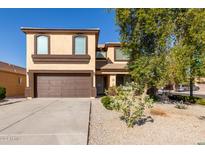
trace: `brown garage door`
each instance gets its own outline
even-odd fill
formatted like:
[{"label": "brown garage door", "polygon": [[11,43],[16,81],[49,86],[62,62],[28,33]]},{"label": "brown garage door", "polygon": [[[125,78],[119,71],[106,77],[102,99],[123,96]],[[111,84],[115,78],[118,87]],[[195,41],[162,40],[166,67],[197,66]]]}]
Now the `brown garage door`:
[{"label": "brown garage door", "polygon": [[35,78],[36,86],[35,93],[36,97],[90,97],[91,95],[91,78],[89,73],[85,74],[37,74]]}]

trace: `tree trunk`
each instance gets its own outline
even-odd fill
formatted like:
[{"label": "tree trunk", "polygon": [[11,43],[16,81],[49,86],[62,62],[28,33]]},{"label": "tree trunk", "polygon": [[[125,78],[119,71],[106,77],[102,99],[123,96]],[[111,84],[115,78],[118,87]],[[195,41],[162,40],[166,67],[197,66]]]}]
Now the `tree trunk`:
[{"label": "tree trunk", "polygon": [[179,85],[176,83],[174,83],[173,86],[173,90],[176,91],[177,91]]},{"label": "tree trunk", "polygon": [[148,95],[152,97],[155,97],[157,93],[157,89],[158,90],[155,86],[151,86],[153,87],[147,88],[147,90],[146,90]]},{"label": "tree trunk", "polygon": [[141,95],[142,101],[142,103],[145,103],[145,98],[147,95],[147,93],[148,87],[146,83],[144,89],[142,96]]},{"label": "tree trunk", "polygon": [[190,86],[189,84],[190,88],[190,95],[192,98],[193,94],[193,83],[194,79],[192,78],[190,78]]}]

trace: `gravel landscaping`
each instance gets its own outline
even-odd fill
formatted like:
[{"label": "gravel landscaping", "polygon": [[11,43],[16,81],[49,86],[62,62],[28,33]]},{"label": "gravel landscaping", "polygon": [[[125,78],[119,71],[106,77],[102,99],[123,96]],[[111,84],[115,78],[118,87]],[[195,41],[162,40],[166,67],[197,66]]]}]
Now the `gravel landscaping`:
[{"label": "gravel landscaping", "polygon": [[200,142],[205,142],[205,106],[198,105],[194,105],[188,106],[188,109],[179,109],[175,108],[173,104],[155,104],[153,109],[151,111],[149,110],[146,111],[146,115],[151,117],[147,119],[144,124],[140,125],[135,124],[134,128],[128,128],[124,122],[120,120],[120,114],[114,111],[110,111],[105,109],[100,102],[100,99],[96,99],[92,101],[90,128],[89,139],[89,144],[104,144],[102,145],[110,144],[173,144],[196,144]]}]

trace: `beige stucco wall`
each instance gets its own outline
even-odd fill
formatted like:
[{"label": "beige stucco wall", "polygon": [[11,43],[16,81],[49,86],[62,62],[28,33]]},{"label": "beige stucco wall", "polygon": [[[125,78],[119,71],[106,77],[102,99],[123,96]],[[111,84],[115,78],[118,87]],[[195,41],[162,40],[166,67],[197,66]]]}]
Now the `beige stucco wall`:
[{"label": "beige stucco wall", "polygon": [[51,50],[51,54],[64,54],[62,55],[66,54],[64,55],[68,54],[72,54],[72,35],[52,35],[50,39],[51,43],[50,42]]},{"label": "beige stucco wall", "polygon": [[[14,73],[7,72],[1,71],[0,72],[0,86],[5,87],[6,89],[6,96],[9,97],[17,97],[21,96],[21,97],[23,96],[24,98],[24,93],[26,85],[26,79],[25,75]],[[19,85],[19,77],[20,77],[22,81]]]},{"label": "beige stucco wall", "polygon": [[114,57],[115,52],[114,54],[115,50],[114,52],[115,47],[108,47],[107,52],[107,56],[113,63],[120,64],[125,64],[128,62],[121,61],[119,62],[120,61],[116,61],[115,62]]},{"label": "beige stucco wall", "polygon": [[103,71],[96,71],[96,74],[99,75],[114,74],[112,75],[121,74],[129,74],[129,72],[123,72],[125,71],[121,72],[119,71],[113,72],[107,71],[107,73],[104,69]]},{"label": "beige stucco wall", "polygon": [[[88,37],[88,53],[91,57],[90,62],[87,64],[34,64],[34,63],[31,56],[34,54],[34,34],[27,34],[26,36],[27,60],[26,58],[27,66],[26,68],[28,73],[29,70],[92,70],[94,71],[93,80],[93,87],[95,87],[95,61],[96,43],[96,36],[91,34],[87,35]],[[72,54],[72,35],[70,34],[64,34],[66,35],[58,34],[51,34],[50,37],[50,48],[51,54]],[[29,86],[29,82],[28,75],[27,76],[27,87]]]},{"label": "beige stucco wall", "polygon": [[109,87],[116,86],[116,75],[109,75]]}]

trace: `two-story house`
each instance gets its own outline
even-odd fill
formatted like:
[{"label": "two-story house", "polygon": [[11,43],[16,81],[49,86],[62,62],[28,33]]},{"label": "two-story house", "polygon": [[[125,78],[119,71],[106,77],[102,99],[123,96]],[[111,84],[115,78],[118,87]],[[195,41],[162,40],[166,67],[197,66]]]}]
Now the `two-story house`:
[{"label": "two-story house", "polygon": [[27,57],[26,55],[27,86],[25,92],[26,97],[95,97],[99,94],[103,94],[108,87],[123,84],[129,79],[128,72],[126,67],[127,63],[127,58],[120,49],[120,43],[106,43],[102,45],[98,45],[98,40],[100,31],[98,28],[90,29],[63,29],[29,28],[20,28],[26,35],[26,43]]}]

